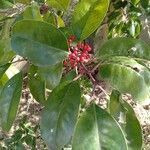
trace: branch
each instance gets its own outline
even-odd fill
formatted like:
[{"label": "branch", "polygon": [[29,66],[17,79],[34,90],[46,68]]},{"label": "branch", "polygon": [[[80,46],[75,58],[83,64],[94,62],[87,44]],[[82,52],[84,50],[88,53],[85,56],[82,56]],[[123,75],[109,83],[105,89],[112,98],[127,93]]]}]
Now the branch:
[{"label": "branch", "polygon": [[88,76],[89,76],[93,84],[95,84],[96,80],[94,78],[91,73],[91,71],[89,71],[83,63],[80,63],[83,68]]},{"label": "branch", "polygon": [[[109,96],[105,90],[100,86],[102,85],[99,85],[99,81],[92,76],[92,72],[88,70],[84,64],[82,63],[80,63],[81,65],[84,69],[87,74],[90,78],[93,84],[93,89],[92,96],[94,92],[94,91],[96,88],[97,85],[99,89],[100,87],[101,92],[102,91],[108,98]],[[100,63],[96,65],[93,69],[93,70],[97,69],[100,64]]]},{"label": "branch", "polygon": [[19,59],[15,61],[10,62],[12,63],[12,64],[24,61],[27,61],[27,59]]},{"label": "branch", "polygon": [[82,77],[82,74],[80,74],[74,78],[73,81],[75,81]]}]

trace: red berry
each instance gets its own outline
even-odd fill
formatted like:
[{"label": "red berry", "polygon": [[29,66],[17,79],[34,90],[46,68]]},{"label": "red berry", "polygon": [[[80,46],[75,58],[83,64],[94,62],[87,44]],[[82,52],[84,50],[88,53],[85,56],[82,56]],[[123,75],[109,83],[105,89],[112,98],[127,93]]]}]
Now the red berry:
[{"label": "red berry", "polygon": [[88,51],[87,52],[91,51],[91,47],[86,43],[84,46],[84,51]]},{"label": "red berry", "polygon": [[89,59],[90,57],[89,53],[86,57],[86,59]]},{"label": "red berry", "polygon": [[86,57],[88,54],[89,53],[83,52],[81,55],[81,56]]},{"label": "red berry", "polygon": [[85,59],[85,57],[81,55],[80,57],[80,61],[83,62]]},{"label": "red berry", "polygon": [[79,62],[80,60],[79,56],[78,58],[77,56],[76,61]]},{"label": "red berry", "polygon": [[79,51],[75,50],[72,52],[76,55],[79,53],[77,52]]},{"label": "red berry", "polygon": [[76,57],[77,56],[73,53],[72,52],[71,56],[74,60]]}]

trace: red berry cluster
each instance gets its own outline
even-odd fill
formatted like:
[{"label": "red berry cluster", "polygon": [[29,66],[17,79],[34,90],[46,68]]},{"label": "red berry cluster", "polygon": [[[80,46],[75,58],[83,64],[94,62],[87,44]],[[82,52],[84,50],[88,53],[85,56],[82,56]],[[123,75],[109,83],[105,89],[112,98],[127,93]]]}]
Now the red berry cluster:
[{"label": "red berry cluster", "polygon": [[89,44],[84,42],[80,42],[76,44],[73,43],[75,40],[76,39],[75,36],[74,37],[73,35],[68,38],[69,51],[69,55],[68,60],[64,61],[64,65],[66,66],[70,65],[71,68],[75,68],[76,66],[82,62],[83,63],[88,62],[90,58],[90,54],[89,53],[91,50],[91,48]]}]

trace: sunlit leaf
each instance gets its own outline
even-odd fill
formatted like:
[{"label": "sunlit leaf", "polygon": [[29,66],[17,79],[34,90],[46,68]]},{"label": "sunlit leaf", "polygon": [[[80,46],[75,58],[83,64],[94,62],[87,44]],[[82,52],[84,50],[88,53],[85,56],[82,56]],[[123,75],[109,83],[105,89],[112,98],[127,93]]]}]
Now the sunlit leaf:
[{"label": "sunlit leaf", "polygon": [[71,1],[69,0],[60,0],[62,1],[58,0],[47,0],[47,4],[51,5],[50,6],[55,8],[59,10],[66,11]]},{"label": "sunlit leaf", "polygon": [[19,103],[22,89],[22,74],[20,73],[18,73],[9,80],[4,86],[0,95],[0,122],[3,129],[4,130],[9,131],[15,119]]},{"label": "sunlit leaf", "polygon": [[[125,101],[121,100],[121,94],[117,91],[114,90],[111,95],[109,106],[110,114],[118,121],[119,121],[122,128],[125,133],[127,141],[128,147],[129,150],[135,150],[133,149],[140,150],[141,150],[142,146],[142,132],[140,124],[132,107]],[[117,117],[116,115],[117,113]]]},{"label": "sunlit leaf", "polygon": [[107,12],[109,5],[109,0],[81,0],[77,5],[73,14],[72,23],[72,27],[74,34],[79,38],[77,39],[83,40],[85,39],[93,33],[99,26],[103,20]]},{"label": "sunlit leaf", "polygon": [[71,139],[74,129],[77,119],[78,115],[80,100],[81,95],[80,92],[80,88],[77,82],[76,82],[69,83],[71,84],[56,87],[50,95],[47,101],[47,104],[45,108],[43,109],[42,118],[40,125],[41,129],[42,137],[45,141],[49,148],[50,149],[54,149],[61,150]]},{"label": "sunlit leaf", "polygon": [[29,72],[29,86],[31,94],[32,94],[36,101],[43,105],[45,104],[46,99],[45,94],[46,96],[46,88],[45,90],[46,86],[45,81],[41,79],[39,74],[37,73],[38,67],[32,66],[31,65]]},{"label": "sunlit leaf", "polygon": [[38,69],[38,73],[40,76],[42,80],[46,82],[46,86],[50,89],[52,89],[56,87],[60,82],[62,75],[63,71],[63,67],[62,63],[59,63],[53,66],[43,67],[39,67]]},{"label": "sunlit leaf", "polygon": [[97,56],[98,58],[102,58],[116,56],[129,56],[135,58],[139,58],[143,59],[150,60],[150,46],[143,41],[142,41],[138,39],[129,38],[125,37],[120,37],[118,38],[114,38],[107,41],[97,52]]},{"label": "sunlit leaf", "polygon": [[139,73],[141,70],[136,71],[137,67],[133,68],[127,65],[123,65],[119,63],[115,63],[111,62],[113,63],[107,63],[103,65],[99,68],[99,73],[100,77],[104,79],[109,82],[112,86],[112,87],[116,89],[122,93],[128,93],[132,95],[135,100],[139,100],[140,101],[144,100],[144,101],[148,99],[150,95],[149,90],[149,86],[146,85],[144,77]]},{"label": "sunlit leaf", "polygon": [[61,31],[54,26],[50,24],[43,22],[32,20],[23,20],[18,22],[14,25],[14,26],[12,30],[12,42],[11,40],[13,50],[18,54],[24,57],[27,57],[34,65],[41,66],[54,65],[64,60],[68,54],[67,50],[68,48],[66,39]]},{"label": "sunlit leaf", "polygon": [[82,115],[79,120],[77,124],[73,138],[73,150],[97,150],[97,149],[101,150],[106,149],[110,150],[111,149],[115,150],[119,150],[121,146],[121,149],[123,150],[127,150],[127,146],[125,138],[121,129],[117,122],[104,110],[95,105],[91,105]]}]

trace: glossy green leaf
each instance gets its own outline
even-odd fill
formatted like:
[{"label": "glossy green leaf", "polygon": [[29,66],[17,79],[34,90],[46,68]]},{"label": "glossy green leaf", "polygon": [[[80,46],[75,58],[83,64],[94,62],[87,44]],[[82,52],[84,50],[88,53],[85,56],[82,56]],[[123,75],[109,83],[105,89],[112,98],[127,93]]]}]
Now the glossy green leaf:
[{"label": "glossy green leaf", "polygon": [[70,82],[74,81],[73,80],[77,75],[75,71],[76,70],[73,70],[69,72],[64,75],[61,80],[61,83]]},{"label": "glossy green leaf", "polygon": [[1,78],[10,65],[9,63],[7,64],[6,64],[2,66],[0,66],[0,78]]},{"label": "glossy green leaf", "polygon": [[133,109],[128,103],[124,101],[124,104],[123,105],[127,111],[126,114],[126,122],[125,131],[127,135],[127,137],[126,137],[129,142],[128,144],[129,150],[141,150],[142,148],[143,139],[142,136],[142,130],[140,124],[140,122],[139,122]]},{"label": "glossy green leaf", "polygon": [[7,82],[9,79],[7,75],[5,73],[0,79],[0,94],[4,86]]},{"label": "glossy green leaf", "polygon": [[47,4],[51,5],[50,6],[55,8],[59,10],[66,11],[71,1],[72,0],[60,0],[62,1],[58,0],[47,0]]},{"label": "glossy green leaf", "polygon": [[149,91],[149,87],[146,85],[145,80],[142,75],[141,76],[139,72],[136,72],[136,68],[131,68],[130,66],[126,66],[118,63],[107,63],[103,65],[99,68],[99,73],[100,77],[104,79],[109,82],[112,86],[114,88],[118,90],[119,92],[124,93],[128,93],[132,95],[135,100],[140,100],[138,101],[146,100],[148,99],[150,95]]},{"label": "glossy green leaf", "polygon": [[72,149],[75,150],[104,150],[102,149],[111,150],[120,150],[120,148],[123,150],[127,150],[127,146],[125,138],[121,129],[119,125],[106,111],[95,105],[91,105],[81,116],[76,126],[75,132],[73,138],[73,142]]},{"label": "glossy green leaf", "polygon": [[144,63],[140,63],[142,60],[142,62],[145,60],[141,59],[138,59],[138,61],[135,61],[134,59],[122,56],[118,56],[114,57],[111,57],[106,59],[105,62],[106,63],[116,63],[130,68],[137,72],[144,80],[147,87],[144,88],[149,88],[150,90],[150,71]]},{"label": "glossy green leaf", "polygon": [[[120,95],[121,94],[117,91],[113,91],[111,95],[109,106],[110,114],[118,120],[121,124],[126,136],[126,138],[128,141],[128,149],[131,150],[141,150],[142,146],[142,133],[140,124],[133,109],[126,101],[122,101]],[[115,114],[118,114],[118,116],[117,118]]]},{"label": "glossy green leaf", "polygon": [[107,12],[109,5],[109,0],[81,0],[77,5],[73,14],[72,23],[72,27],[74,34],[79,38],[77,39],[83,40],[85,39],[93,33],[99,26],[103,20]]},{"label": "glossy green leaf", "polygon": [[2,87],[6,84],[9,79],[7,75],[6,76],[6,72],[5,75],[4,73],[0,80],[0,86]]},{"label": "glossy green leaf", "polygon": [[32,3],[32,5],[27,7],[24,11],[19,17],[18,19],[17,17],[17,22],[18,20],[27,19],[31,19],[41,21],[43,20],[41,14],[40,15],[40,10],[39,6],[35,3]]},{"label": "glossy green leaf", "polygon": [[[129,31],[129,33],[133,38],[135,38],[140,35],[141,31],[141,26],[140,22],[135,20],[131,20],[131,22],[130,20],[127,27]],[[129,26],[129,27],[128,28],[128,26]]]},{"label": "glossy green leaf", "polygon": [[7,0],[0,0],[0,8],[3,9],[8,8],[13,6],[13,4]]},{"label": "glossy green leaf", "polygon": [[61,17],[59,16],[57,16],[56,20],[57,18],[57,24],[58,28],[63,27],[65,27],[65,23]]},{"label": "glossy green leaf", "polygon": [[104,44],[101,49],[98,50],[97,55],[98,58],[102,58],[116,56],[129,56],[131,57],[145,59],[150,60],[150,46],[143,41],[142,41],[138,39],[129,38],[125,37],[118,37],[120,38],[115,38],[111,39]]},{"label": "glossy green leaf", "polygon": [[62,32],[54,26],[50,24],[43,22],[32,20],[24,20],[17,22],[14,26],[12,30],[12,42],[11,40],[13,50],[18,54],[24,57],[26,57],[34,64],[38,66],[41,66],[54,65],[64,60],[68,54],[67,50],[68,48],[66,39]]},{"label": "glossy green leaf", "polygon": [[48,23],[53,24],[51,25],[57,26],[56,21],[56,15],[55,17],[52,13],[48,11],[47,13],[43,15],[43,20]]},{"label": "glossy green leaf", "polygon": [[141,1],[139,0],[131,0],[131,2],[135,5],[136,5]]},{"label": "glossy green leaf", "polygon": [[116,90],[113,90],[111,94],[109,103],[108,108],[111,115],[118,121],[120,120],[118,119],[124,120],[125,115],[123,115],[120,113],[125,111],[125,110],[121,103],[119,103],[120,99],[121,93]]},{"label": "glossy green leaf", "polygon": [[63,71],[63,67],[62,63],[59,63],[53,66],[45,67],[39,67],[38,69],[38,73],[40,76],[42,80],[46,82],[46,86],[50,89],[52,89],[56,87],[60,82],[62,75]]},{"label": "glossy green leaf", "polygon": [[15,53],[11,50],[10,39],[4,39],[0,40],[0,65],[6,64],[7,63],[13,58],[14,54]]},{"label": "glossy green leaf", "polygon": [[46,97],[45,96],[46,92],[45,90],[46,86],[45,81],[41,79],[40,75],[37,73],[38,67],[32,66],[31,65],[29,72],[29,88],[31,93],[37,102],[38,102],[43,105],[44,105],[46,101]]},{"label": "glossy green leaf", "polygon": [[8,63],[12,58],[14,56],[14,52],[12,50],[11,46],[10,33],[10,29],[14,20],[12,19],[5,21],[4,25],[3,25],[0,37],[0,65],[2,65]]},{"label": "glossy green leaf", "polygon": [[78,115],[80,100],[81,97],[80,88],[77,82],[72,82],[72,83],[65,85],[56,87],[50,95],[47,101],[47,105],[46,106],[43,110],[41,123],[40,124],[42,137],[45,141],[49,148],[50,149],[56,150],[61,150],[71,139],[74,129],[77,119]]},{"label": "glossy green leaf", "polygon": [[0,122],[3,129],[4,130],[9,131],[15,119],[18,107],[21,95],[22,87],[22,74],[20,73],[18,73],[9,80],[5,85],[0,95]]},{"label": "glossy green leaf", "polygon": [[65,23],[61,17],[56,14],[55,15],[51,12],[47,12],[44,16],[43,14],[43,19],[44,21],[49,23],[52,24],[58,28],[65,27]]}]

